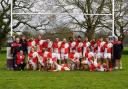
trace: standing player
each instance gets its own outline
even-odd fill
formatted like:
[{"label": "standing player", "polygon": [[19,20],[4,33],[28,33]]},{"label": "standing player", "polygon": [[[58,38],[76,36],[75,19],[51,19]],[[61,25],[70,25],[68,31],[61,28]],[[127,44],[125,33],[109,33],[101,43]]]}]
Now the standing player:
[{"label": "standing player", "polygon": [[104,43],[102,36],[97,42],[97,53],[98,63],[99,61],[102,65],[103,62],[104,56],[104,47],[105,41]]},{"label": "standing player", "polygon": [[83,41],[83,56],[84,58],[88,56],[87,55],[89,51],[88,48],[89,50],[90,42],[88,40],[87,36],[85,39],[85,41]]},{"label": "standing player", "polygon": [[19,51],[20,53],[20,51],[22,48],[22,44],[20,43],[20,39],[18,38],[16,38],[16,41],[15,41],[11,44],[13,57],[13,69],[15,70],[17,68],[16,61],[16,56]]},{"label": "standing player", "polygon": [[61,57],[63,62],[67,63],[69,50],[69,44],[67,42],[66,38],[64,38],[62,43],[61,46]]},{"label": "standing player", "polygon": [[106,42],[104,46],[105,47],[104,58],[106,61],[108,71],[109,69],[110,65],[111,66],[110,62],[111,63],[112,54],[112,50],[113,44],[110,42],[108,36],[106,39]]},{"label": "standing player", "polygon": [[60,50],[61,44],[62,42],[58,39],[60,38],[56,38],[52,45],[53,49],[53,52],[56,53],[57,59],[57,61],[58,65],[60,60],[61,60],[60,56],[60,52],[61,48]]}]

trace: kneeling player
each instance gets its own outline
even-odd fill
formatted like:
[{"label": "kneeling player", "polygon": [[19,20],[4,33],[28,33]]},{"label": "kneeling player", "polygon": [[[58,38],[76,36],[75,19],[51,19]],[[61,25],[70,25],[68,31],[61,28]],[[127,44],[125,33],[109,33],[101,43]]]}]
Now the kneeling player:
[{"label": "kneeling player", "polygon": [[25,57],[25,55],[24,55],[22,50],[19,50],[21,51],[17,53],[16,63],[17,65],[17,69],[20,70],[24,70],[24,68],[26,64],[24,63]]},{"label": "kneeling player", "polygon": [[69,58],[71,61],[71,68],[72,70],[77,69],[81,69],[79,68],[80,66],[80,60],[79,62],[80,57],[79,53],[76,52],[75,49],[70,53],[69,54]]},{"label": "kneeling player", "polygon": [[34,52],[34,48],[31,48],[31,50],[29,54],[28,55],[28,63],[30,67],[32,67],[33,70],[36,70],[37,68],[38,56],[38,54],[35,50]]}]

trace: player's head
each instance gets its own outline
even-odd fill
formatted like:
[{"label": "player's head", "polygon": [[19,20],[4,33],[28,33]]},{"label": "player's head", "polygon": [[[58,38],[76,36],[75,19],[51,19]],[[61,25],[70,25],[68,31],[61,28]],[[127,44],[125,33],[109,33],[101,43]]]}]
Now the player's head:
[{"label": "player's head", "polygon": [[63,40],[63,42],[66,42],[67,41],[65,37]]},{"label": "player's head", "polygon": [[103,41],[103,37],[99,37],[101,38],[98,40]]},{"label": "player's head", "polygon": [[118,37],[115,36],[114,39],[114,41],[118,41]]},{"label": "player's head", "polygon": [[59,41],[59,38],[54,39],[57,41]]},{"label": "player's head", "polygon": [[24,35],[20,38],[23,40],[27,39],[26,38]]},{"label": "player's head", "polygon": [[73,41],[73,38],[71,37],[69,37],[69,41]]},{"label": "player's head", "polygon": [[85,41],[88,41],[88,37],[85,37]]},{"label": "player's head", "polygon": [[23,55],[23,51],[21,50],[20,49],[20,54]]},{"label": "player's head", "polygon": [[31,52],[34,52],[35,51],[34,47],[31,47]]},{"label": "player's head", "polygon": [[107,36],[105,39],[106,42],[109,42],[109,38]]},{"label": "player's head", "polygon": [[40,35],[39,34],[38,39],[42,39],[42,36]]},{"label": "player's head", "polygon": [[81,41],[82,40],[81,36],[78,36],[78,41]]},{"label": "player's head", "polygon": [[50,42],[50,39],[48,37],[47,42]]},{"label": "player's head", "polygon": [[92,38],[92,41],[96,41],[96,39],[94,38]]},{"label": "player's head", "polygon": [[75,48],[72,48],[72,53],[75,53],[76,52]]},{"label": "player's head", "polygon": [[20,38],[17,37],[16,40],[17,44],[18,43],[20,42]]}]

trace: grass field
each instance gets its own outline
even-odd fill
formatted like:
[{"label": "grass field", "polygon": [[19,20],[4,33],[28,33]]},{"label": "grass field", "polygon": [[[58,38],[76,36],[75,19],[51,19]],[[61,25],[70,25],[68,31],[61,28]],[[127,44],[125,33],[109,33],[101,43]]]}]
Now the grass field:
[{"label": "grass field", "polygon": [[111,72],[96,72],[80,71],[62,72],[48,72],[30,71],[9,71],[5,69],[6,65],[6,53],[7,52],[3,51],[1,56],[0,54],[0,89],[128,89],[128,48],[125,48],[124,53],[122,58],[123,64],[123,68],[122,70],[118,70]]}]

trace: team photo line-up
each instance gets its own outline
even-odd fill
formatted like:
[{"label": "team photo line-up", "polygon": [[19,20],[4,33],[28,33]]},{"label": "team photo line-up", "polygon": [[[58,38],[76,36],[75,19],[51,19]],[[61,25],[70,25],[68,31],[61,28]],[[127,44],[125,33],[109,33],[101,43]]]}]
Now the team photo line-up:
[{"label": "team photo line-up", "polygon": [[10,42],[11,52],[11,53],[13,57],[13,69],[16,70],[21,70],[21,71],[25,69],[31,70],[48,71],[62,71],[79,70],[98,71],[110,71],[120,69],[122,69],[122,62],[120,61],[123,48],[123,43],[120,41],[119,41],[118,37],[114,37],[114,39],[112,40],[108,39],[110,38],[108,37],[103,38],[101,37],[97,39],[93,38],[90,42],[86,36],[83,41],[81,37],[82,36],[75,37],[77,38],[72,38],[72,37],[68,39],[69,41],[65,38],[62,40],[58,39],[60,38],[55,38],[55,41],[51,41],[50,39],[42,39],[42,37],[40,34],[37,38],[31,37],[33,38],[26,38],[25,36],[17,37],[14,39],[16,40],[11,43]]}]

